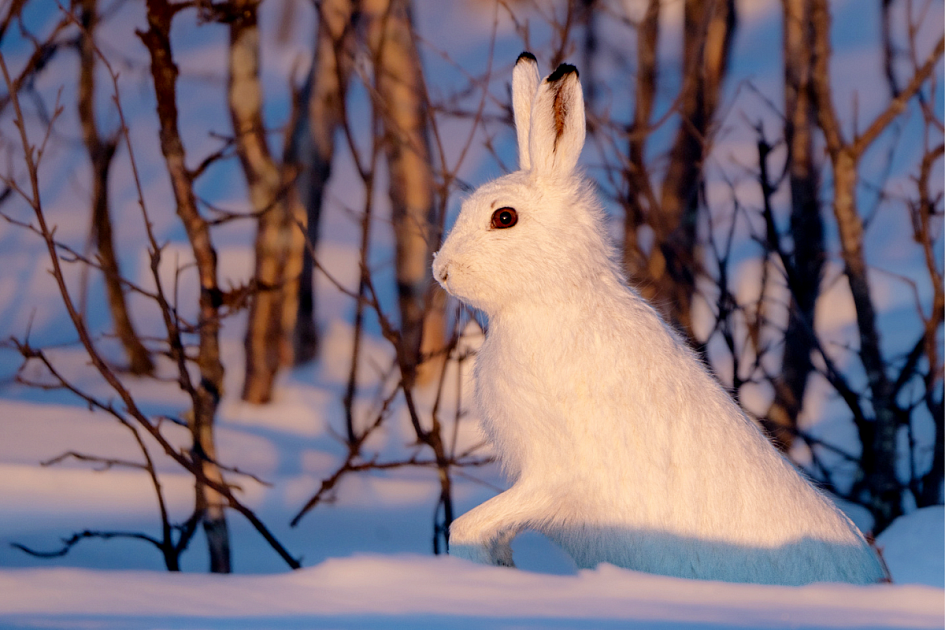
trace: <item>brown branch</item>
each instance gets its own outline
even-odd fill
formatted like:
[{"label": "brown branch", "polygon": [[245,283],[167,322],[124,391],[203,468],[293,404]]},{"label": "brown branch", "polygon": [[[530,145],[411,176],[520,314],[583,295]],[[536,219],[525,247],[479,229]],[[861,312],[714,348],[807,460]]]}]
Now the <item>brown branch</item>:
[{"label": "brown branch", "polygon": [[107,540],[115,538],[127,538],[145,541],[163,550],[162,541],[146,534],[135,532],[85,530],[74,534],[69,539],[62,539],[63,547],[55,551],[38,551],[19,543],[11,542],[10,546],[18,549],[34,557],[47,558],[53,558],[65,556],[73,547],[84,539],[95,538]]},{"label": "brown branch", "polygon": [[55,465],[61,463],[69,458],[85,462],[98,463],[104,466],[97,471],[105,471],[115,467],[131,468],[142,470],[149,470],[146,464],[113,458],[83,454],[75,451],[68,451],[48,460],[43,461],[39,464],[44,467]]},{"label": "brown branch", "polygon": [[[58,51],[64,48],[74,45],[74,41],[57,41],[57,39],[72,21],[71,15],[67,14],[60,19],[43,42],[32,40],[34,48],[32,53],[25,63],[19,75],[12,78],[7,94],[0,96],[0,111],[4,110],[11,101],[12,95],[31,85],[36,78],[48,65]],[[3,24],[3,32],[14,16],[18,16],[20,8],[25,4],[25,0],[16,0]]]},{"label": "brown branch", "polygon": [[940,37],[935,47],[924,63],[915,73],[910,81],[889,104],[885,110],[876,117],[863,134],[855,138],[851,146],[851,150],[855,156],[860,156],[888,126],[892,121],[902,114],[907,104],[919,91],[935,70],[945,51],[945,37]]}]

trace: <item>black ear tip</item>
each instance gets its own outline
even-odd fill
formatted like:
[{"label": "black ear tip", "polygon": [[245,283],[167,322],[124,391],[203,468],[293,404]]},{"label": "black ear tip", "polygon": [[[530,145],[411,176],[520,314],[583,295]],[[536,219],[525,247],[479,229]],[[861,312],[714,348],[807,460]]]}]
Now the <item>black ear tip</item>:
[{"label": "black ear tip", "polygon": [[524,60],[527,60],[537,64],[537,58],[531,53],[527,51],[523,51],[518,57],[516,61],[516,65]]},{"label": "black ear tip", "polygon": [[554,70],[554,72],[548,76],[546,80],[553,83],[561,80],[573,72],[578,79],[579,77],[579,73],[576,67],[570,64],[562,63]]}]

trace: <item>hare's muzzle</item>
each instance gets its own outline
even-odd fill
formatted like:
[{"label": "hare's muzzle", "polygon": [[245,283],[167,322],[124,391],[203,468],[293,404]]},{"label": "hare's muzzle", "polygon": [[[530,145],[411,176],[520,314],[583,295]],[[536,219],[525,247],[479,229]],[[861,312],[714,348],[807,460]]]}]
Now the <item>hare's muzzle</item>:
[{"label": "hare's muzzle", "polygon": [[439,252],[435,252],[433,255],[433,259],[432,270],[434,278],[443,286],[443,288],[448,290],[447,283],[449,275],[448,264],[438,257]]}]

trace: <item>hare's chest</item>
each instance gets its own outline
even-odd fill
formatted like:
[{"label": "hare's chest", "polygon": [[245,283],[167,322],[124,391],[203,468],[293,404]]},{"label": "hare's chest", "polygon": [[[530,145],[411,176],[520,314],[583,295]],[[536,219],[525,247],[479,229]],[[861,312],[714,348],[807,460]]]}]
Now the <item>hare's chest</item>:
[{"label": "hare's chest", "polygon": [[517,339],[494,335],[487,338],[478,354],[475,375],[478,397],[495,412],[503,408],[518,415],[530,413],[530,409],[546,412],[557,386],[553,381],[556,371],[542,355],[539,346],[529,344]]},{"label": "hare's chest", "polygon": [[548,461],[567,442],[561,395],[539,364],[535,364],[527,354],[514,352],[514,346],[485,343],[479,352],[475,374],[476,398],[482,429],[495,448],[498,456],[509,470],[516,474],[535,460]]}]

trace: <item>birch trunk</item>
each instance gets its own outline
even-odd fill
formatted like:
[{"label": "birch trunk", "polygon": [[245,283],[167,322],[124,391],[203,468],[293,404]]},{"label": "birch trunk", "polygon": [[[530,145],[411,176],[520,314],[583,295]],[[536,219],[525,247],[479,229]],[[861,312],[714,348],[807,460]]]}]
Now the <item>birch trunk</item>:
[{"label": "birch trunk", "polygon": [[774,380],[775,396],[763,424],[777,446],[784,451],[789,450],[793,442],[808,378],[813,369],[811,355],[814,348],[814,315],[825,257],[824,246],[824,228],[818,200],[819,179],[813,156],[813,137],[816,121],[810,94],[810,78],[812,66],[812,47],[809,2],[805,0],[783,0],[785,97],[785,141],[788,147],[788,166],[791,195],[791,230],[794,249],[790,261],[789,285],[791,302],[785,340],[781,375]]},{"label": "birch trunk", "polygon": [[662,186],[659,212],[651,218],[657,240],[649,258],[648,271],[650,282],[642,287],[644,295],[665,306],[667,317],[693,340],[691,304],[698,272],[699,250],[697,239],[699,196],[702,184],[704,162],[709,150],[710,126],[716,110],[726,69],[735,26],[735,6],[733,0],[686,0],[684,12],[684,81],[680,99],[681,122],[671,153],[671,160]]},{"label": "birch trunk", "polygon": [[228,100],[238,153],[248,187],[251,203],[258,217],[255,251],[254,291],[251,300],[245,343],[246,368],[242,398],[249,402],[259,404],[271,401],[275,376],[282,362],[291,362],[291,349],[285,331],[294,328],[304,234],[295,223],[305,223],[304,214],[288,193],[289,186],[284,185],[281,167],[273,160],[267,143],[262,115],[262,93],[259,81],[259,33],[255,0],[237,0],[234,4],[234,15],[230,25]]},{"label": "birch trunk", "polygon": [[196,508],[203,515],[202,519],[208,542],[211,572],[228,573],[231,569],[229,539],[225,510],[226,498],[205,484],[207,479],[221,486],[225,484],[222,472],[216,463],[214,428],[215,414],[222,392],[224,370],[220,359],[219,336],[219,308],[223,297],[217,282],[217,256],[210,236],[209,225],[198,212],[191,174],[186,165],[186,156],[179,132],[176,93],[178,70],[174,61],[170,41],[171,22],[179,5],[170,5],[166,0],[147,0],[148,29],[138,33],[149,52],[159,120],[161,149],[171,181],[177,212],[184,226],[194,255],[200,286],[198,323],[199,339],[197,362],[200,374],[199,384],[192,393],[193,407],[189,425],[193,442],[191,457],[199,465],[202,475],[195,480]]},{"label": "birch trunk", "polygon": [[413,37],[410,5],[407,0],[364,0],[363,7],[370,17],[369,42],[375,61],[377,98],[374,107],[380,107],[385,130],[384,142],[390,179],[389,195],[392,207],[392,221],[395,234],[395,261],[401,323],[400,353],[405,386],[413,385],[424,356],[444,347],[445,332],[442,309],[431,308],[435,296],[431,283],[433,227],[438,224],[435,218],[434,185],[428,138],[428,113],[420,57]]},{"label": "birch trunk", "polygon": [[148,351],[142,343],[135,330],[129,314],[121,281],[121,274],[115,249],[109,205],[108,187],[110,167],[118,144],[115,139],[102,140],[95,118],[95,31],[98,19],[97,0],[81,0],[81,21],[84,30],[80,39],[80,69],[78,99],[78,110],[85,145],[89,154],[92,168],[92,233],[105,281],[109,308],[115,328],[115,333],[122,345],[129,362],[129,370],[132,374],[143,375],[153,373],[154,366]]},{"label": "birch trunk", "polygon": [[645,13],[637,25],[637,71],[635,91],[634,119],[629,132],[629,160],[624,237],[623,262],[627,275],[633,285],[642,287],[647,284],[647,257],[638,240],[638,229],[644,225],[651,213],[659,211],[658,204],[652,191],[645,163],[645,151],[657,86],[660,0],[649,0]]},{"label": "birch trunk", "polygon": [[316,357],[318,350],[318,332],[316,320],[316,295],[314,287],[314,252],[319,240],[319,229],[325,188],[331,173],[332,158],[334,153],[334,134],[343,122],[345,97],[352,64],[351,40],[353,8],[351,0],[325,0],[318,6],[319,16],[313,65],[305,86],[299,96],[297,107],[299,114],[293,129],[286,160],[297,167],[296,190],[305,209],[307,230],[300,274],[298,304],[293,335],[294,360],[297,365]]},{"label": "birch trunk", "polygon": [[845,141],[832,101],[829,70],[830,52],[830,15],[826,0],[812,0],[813,58],[812,84],[819,125],[823,132],[833,170],[833,208],[838,230],[844,270],[851,292],[859,335],[859,356],[866,373],[873,419],[859,423],[858,428],[863,449],[860,466],[864,476],[858,484],[869,492],[869,508],[875,520],[874,531],[878,533],[902,513],[902,486],[897,477],[895,468],[899,422],[902,411],[897,405],[894,387],[886,372],[887,363],[882,353],[875,308],[871,295],[864,249],[864,225],[857,208],[858,162],[863,153],[880,134],[902,111],[905,105],[932,73],[945,47],[945,40],[940,38],[934,51],[924,65],[918,69],[910,84],[899,93],[885,110],[852,142]]}]

